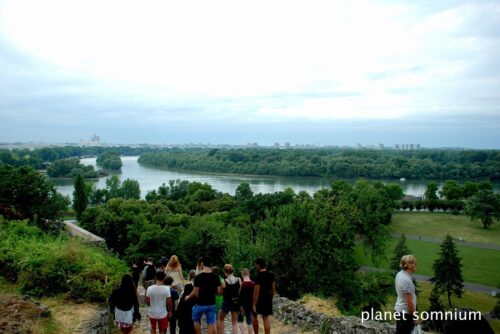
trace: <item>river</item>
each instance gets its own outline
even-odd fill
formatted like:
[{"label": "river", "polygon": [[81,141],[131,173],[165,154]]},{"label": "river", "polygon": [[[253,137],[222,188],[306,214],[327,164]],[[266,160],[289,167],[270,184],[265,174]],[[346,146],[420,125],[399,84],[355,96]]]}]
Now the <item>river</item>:
[{"label": "river", "polygon": [[[235,190],[241,183],[245,182],[249,184],[254,193],[271,193],[283,190],[288,187],[292,188],[296,192],[305,191],[312,194],[322,188],[329,187],[335,178],[291,177],[244,175],[233,175],[156,169],[143,166],[137,163],[138,156],[128,156],[126,157],[121,157],[123,165],[120,173],[115,173],[122,181],[128,178],[139,181],[142,199],[150,190],[156,190],[163,183],[168,184],[169,180],[176,180],[176,179],[206,183],[210,184],[216,190],[234,195]],[[417,180],[410,181],[400,182],[405,194],[417,196],[421,196],[424,193],[427,181]],[[53,179],[59,192],[71,198],[74,188],[72,179]],[[96,158],[85,158],[80,161],[86,165],[92,165],[96,168]],[[98,188],[105,188],[106,176],[94,181]],[[497,192],[500,188],[500,184],[495,184],[494,187]],[[441,186],[440,181],[437,186]]]}]

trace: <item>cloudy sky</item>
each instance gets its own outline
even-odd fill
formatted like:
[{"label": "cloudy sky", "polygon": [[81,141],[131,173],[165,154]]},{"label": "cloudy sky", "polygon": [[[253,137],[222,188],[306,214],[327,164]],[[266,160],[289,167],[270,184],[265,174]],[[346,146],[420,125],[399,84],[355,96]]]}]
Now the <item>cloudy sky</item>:
[{"label": "cloudy sky", "polygon": [[255,142],[265,145],[281,142],[328,145],[419,143],[425,147],[456,146],[479,148],[500,148],[500,1],[492,1],[375,1],[371,0],[329,1],[127,1],[122,0],[46,1],[0,0],[0,142],[31,141],[56,142],[77,142],[96,133],[107,143],[186,143],[191,142],[240,144]]}]

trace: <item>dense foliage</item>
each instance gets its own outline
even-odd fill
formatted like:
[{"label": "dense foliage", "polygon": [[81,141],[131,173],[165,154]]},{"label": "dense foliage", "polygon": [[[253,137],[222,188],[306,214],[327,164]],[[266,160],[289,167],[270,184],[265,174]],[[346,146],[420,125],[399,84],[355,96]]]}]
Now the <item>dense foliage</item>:
[{"label": "dense foliage", "polygon": [[98,156],[96,160],[97,165],[105,169],[110,170],[120,170],[122,166],[122,162],[119,153],[115,151],[106,151]]},{"label": "dense foliage", "polygon": [[454,214],[458,214],[463,211],[473,220],[479,220],[483,225],[486,228],[500,218],[500,195],[494,193],[491,183],[486,181],[476,182],[466,181],[463,185],[453,180],[447,180],[439,192],[435,182],[428,182],[423,198],[409,196],[396,204],[398,208],[404,210],[430,210],[428,211],[440,210],[444,212],[448,211]]},{"label": "dense foliage", "polygon": [[0,215],[14,219],[29,219],[30,222],[45,229],[52,227],[60,220],[62,212],[68,206],[68,200],[58,193],[54,185],[43,175],[35,171],[30,167],[22,167],[0,166]]},{"label": "dense foliage", "polygon": [[13,282],[17,282],[21,293],[38,297],[65,293],[69,298],[91,302],[95,301],[102,302],[106,301],[114,285],[119,282],[122,275],[128,271],[123,262],[108,254],[104,250],[79,242],[78,240],[48,235],[37,228],[20,221],[7,221],[0,216],[0,275]]},{"label": "dense foliage", "polygon": [[125,146],[113,147],[108,147],[94,146],[90,147],[70,146],[66,146],[64,147],[50,147],[32,150],[26,149],[16,149],[12,150],[0,149],[0,165],[5,164],[15,166],[31,166],[35,169],[39,169],[44,168],[44,163],[74,157],[94,156],[103,154],[108,151],[116,152],[120,155],[139,155],[142,153],[152,151],[152,148],[142,147],[129,147]]},{"label": "dense foliage", "polygon": [[86,165],[81,164],[78,158],[70,158],[66,159],[58,160],[51,162],[47,169],[47,175],[54,178],[73,178],[77,176],[77,175],[81,175],[85,178],[96,178],[100,175],[94,170],[94,167],[90,165],[84,166]]},{"label": "dense foliage", "polygon": [[466,213],[473,221],[478,220],[482,223],[484,228],[486,229],[496,221],[500,221],[500,195],[495,193],[489,189],[480,190],[469,199],[466,205]]},{"label": "dense foliage", "polygon": [[84,180],[83,176],[80,174],[75,177],[74,183],[73,200],[72,205],[76,215],[77,220],[80,220],[82,214],[88,206],[88,196],[87,187]]},{"label": "dense foliage", "polygon": [[[318,192],[312,197],[304,192],[296,194],[290,189],[272,194],[253,194],[248,184],[240,185],[233,196],[215,191],[210,185],[196,182],[172,181],[167,185],[163,185],[156,191],[147,194],[147,201],[112,198],[102,205],[90,207],[82,214],[81,226],[105,238],[109,248],[130,260],[148,257],[156,258],[161,254],[179,254],[185,268],[194,268],[198,255],[209,254],[218,266],[230,262],[239,270],[244,267],[251,267],[256,256],[263,256],[269,260],[271,269],[276,273],[279,292],[290,297],[296,297],[304,293],[313,292],[336,297],[341,308],[351,312],[369,305],[375,306],[380,305],[381,295],[387,288],[388,281],[383,279],[373,279],[372,275],[358,274],[354,258],[354,247],[356,239],[364,241],[367,250],[375,256],[382,254],[393,207],[390,189],[381,183],[358,182],[353,186],[339,180],[330,188]],[[357,282],[364,289],[355,288]]]},{"label": "dense foliage", "polygon": [[389,179],[469,179],[488,178],[493,180],[500,179],[500,151],[493,150],[489,151],[467,150],[462,151],[444,150],[422,150],[406,151],[382,150],[326,149],[254,149],[173,149],[142,154],[139,160],[141,164],[156,167],[223,173],[293,176],[327,176],[345,178],[365,177],[376,179],[384,178]]},{"label": "dense foliage", "polygon": [[89,200],[89,204],[97,204],[104,203],[108,201],[113,198],[136,199],[140,199],[140,186],[137,180],[127,179],[120,183],[118,176],[114,175],[107,179],[106,180],[106,188],[101,189],[97,188],[93,185],[88,184],[86,192],[87,192]]}]

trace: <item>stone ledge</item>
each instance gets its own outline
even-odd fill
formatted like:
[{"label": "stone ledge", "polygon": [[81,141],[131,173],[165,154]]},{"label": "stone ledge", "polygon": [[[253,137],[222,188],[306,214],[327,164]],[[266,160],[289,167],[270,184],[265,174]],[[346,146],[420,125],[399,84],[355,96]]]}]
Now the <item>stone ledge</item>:
[{"label": "stone ledge", "polygon": [[373,321],[366,321],[362,322],[360,318],[352,316],[338,317],[330,317],[320,313],[316,313],[307,309],[299,303],[280,296],[276,296],[273,300],[273,311],[275,317],[280,320],[297,326],[310,328],[321,333],[325,322],[328,324],[328,331],[322,333],[335,334],[391,334],[395,332],[395,325]]}]

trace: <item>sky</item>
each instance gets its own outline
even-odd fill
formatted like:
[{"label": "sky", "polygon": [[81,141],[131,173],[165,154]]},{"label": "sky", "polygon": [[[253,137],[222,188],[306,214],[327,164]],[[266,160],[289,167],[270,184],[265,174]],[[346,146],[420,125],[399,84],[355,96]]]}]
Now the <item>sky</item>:
[{"label": "sky", "polygon": [[46,0],[42,1],[0,0],[0,143],[38,141],[49,143],[88,141],[95,132],[105,143],[176,143],[244,144],[249,142],[270,145],[277,143],[329,145],[387,145],[413,143],[428,147],[500,148],[500,1],[426,1],[322,0],[298,1],[208,1]]}]

